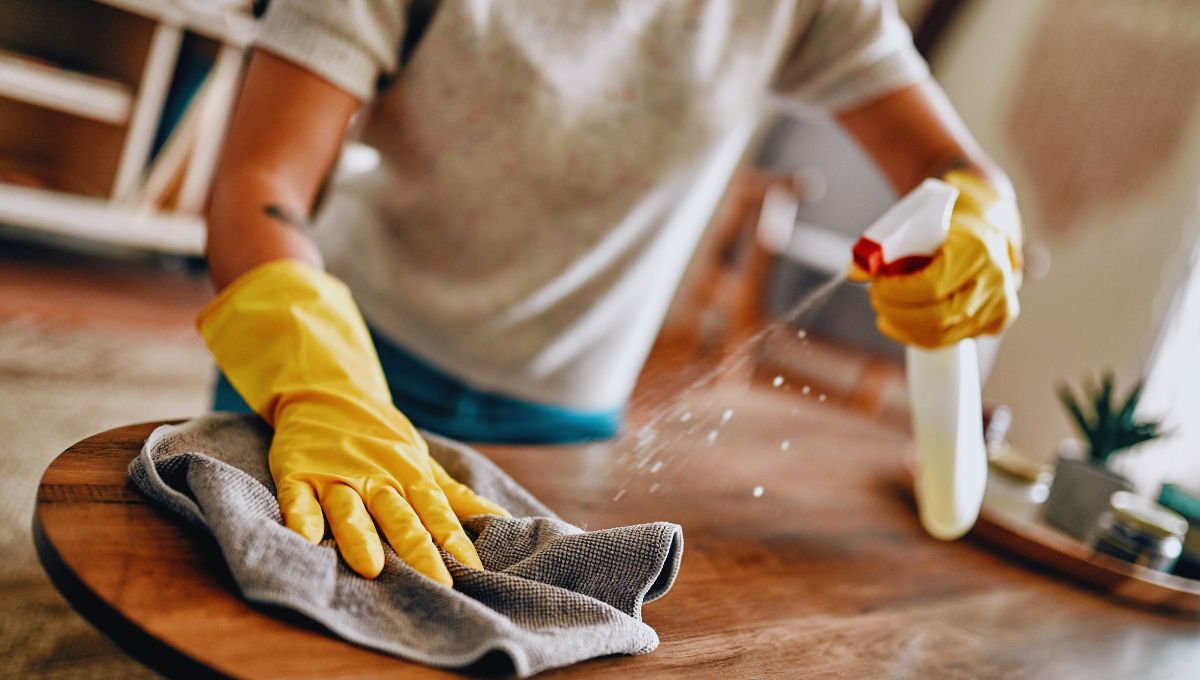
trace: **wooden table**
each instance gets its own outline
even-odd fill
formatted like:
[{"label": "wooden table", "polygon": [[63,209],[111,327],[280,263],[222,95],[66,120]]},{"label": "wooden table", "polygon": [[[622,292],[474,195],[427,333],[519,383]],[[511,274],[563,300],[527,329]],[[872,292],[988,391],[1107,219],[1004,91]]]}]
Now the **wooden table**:
[{"label": "wooden table", "polygon": [[[901,464],[906,436],[793,391],[762,386],[701,395],[689,417],[673,411],[655,441],[671,443],[646,461],[629,454],[631,441],[576,447],[484,447],[485,452],[570,521],[592,528],[665,519],[684,525],[686,547],[679,581],[669,596],[647,607],[645,617],[663,639],[659,650],[647,656],[604,658],[551,673],[554,678],[623,673],[637,678],[714,677],[1191,678],[1200,666],[1200,622],[1124,605],[988,551],[972,540],[941,544],[918,529]],[[127,482],[125,469],[154,423],[115,429],[74,445],[49,466],[40,485],[34,531],[43,564],[62,592],[81,613],[136,657],[168,675],[220,674],[243,677],[450,677],[455,674],[415,665],[341,642],[304,623],[251,607],[238,598],[213,542],[149,505]],[[720,426],[725,407],[733,407],[732,419]]]}]

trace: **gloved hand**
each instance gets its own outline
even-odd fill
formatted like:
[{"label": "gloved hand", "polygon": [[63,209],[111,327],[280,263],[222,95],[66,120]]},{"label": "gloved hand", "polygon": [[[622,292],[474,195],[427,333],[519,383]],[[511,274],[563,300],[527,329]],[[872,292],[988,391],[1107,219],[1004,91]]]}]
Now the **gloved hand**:
[{"label": "gloved hand", "polygon": [[882,333],[903,344],[935,348],[984,334],[999,334],[1015,320],[1019,313],[1017,294],[1021,281],[1020,269],[1021,227],[1015,204],[1001,195],[977,174],[954,169],[941,179],[959,189],[946,240],[927,267],[911,273],[876,272],[873,276],[853,265],[849,276],[853,280],[870,282],[869,295],[877,316],[877,326]]},{"label": "gloved hand", "polygon": [[453,583],[434,542],[467,566],[482,570],[482,565],[459,520],[472,514],[509,514],[451,478],[429,455],[426,443],[404,415],[395,408],[367,329],[346,287],[335,278],[297,261],[281,260],[258,266],[229,285],[202,311],[197,324],[219,366],[252,408],[276,429],[268,458],[285,524],[315,544],[323,538],[326,517],[344,561],[363,577],[374,578],[383,570],[384,558],[376,523],[401,558],[418,571],[444,585]]}]

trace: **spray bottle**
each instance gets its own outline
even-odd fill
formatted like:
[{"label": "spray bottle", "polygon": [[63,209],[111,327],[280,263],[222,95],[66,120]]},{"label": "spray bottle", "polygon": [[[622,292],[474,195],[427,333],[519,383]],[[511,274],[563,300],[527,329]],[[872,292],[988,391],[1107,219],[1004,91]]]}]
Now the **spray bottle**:
[{"label": "spray bottle", "polygon": [[[906,347],[906,367],[917,456],[916,496],[921,524],[929,534],[944,541],[959,538],[972,528],[981,507],[987,479],[987,462],[983,434],[978,362],[974,340],[967,339],[947,347],[932,350],[913,346]],[[945,239],[958,190],[945,182],[929,178],[872,224],[852,249],[857,266],[871,274],[911,273],[927,266]]]}]

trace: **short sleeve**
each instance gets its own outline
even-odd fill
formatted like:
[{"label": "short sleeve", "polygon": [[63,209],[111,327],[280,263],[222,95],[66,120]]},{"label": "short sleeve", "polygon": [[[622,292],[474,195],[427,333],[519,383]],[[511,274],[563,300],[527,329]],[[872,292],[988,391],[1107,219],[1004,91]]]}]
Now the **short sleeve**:
[{"label": "short sleeve", "polygon": [[775,91],[782,96],[795,98],[817,106],[837,110],[850,108],[920,81],[929,75],[928,67],[913,46],[911,33],[899,15],[892,0],[815,0],[817,5],[805,27],[784,57],[774,85]]},{"label": "short sleeve", "polygon": [[363,100],[373,97],[377,79],[396,70],[406,22],[406,0],[271,0],[255,41],[256,46],[300,65]]}]

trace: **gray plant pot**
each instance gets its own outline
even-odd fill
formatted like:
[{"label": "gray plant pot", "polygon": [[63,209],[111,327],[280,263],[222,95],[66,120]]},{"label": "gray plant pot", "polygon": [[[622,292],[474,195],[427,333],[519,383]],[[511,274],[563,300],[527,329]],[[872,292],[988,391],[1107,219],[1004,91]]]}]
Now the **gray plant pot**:
[{"label": "gray plant pot", "polygon": [[1085,540],[1097,520],[1108,509],[1110,496],[1116,491],[1123,490],[1132,491],[1132,485],[1127,479],[1103,467],[1091,463],[1082,455],[1083,449],[1081,443],[1070,441],[1060,447],[1053,483],[1043,507],[1043,517],[1048,524],[1065,532],[1081,541]]}]

